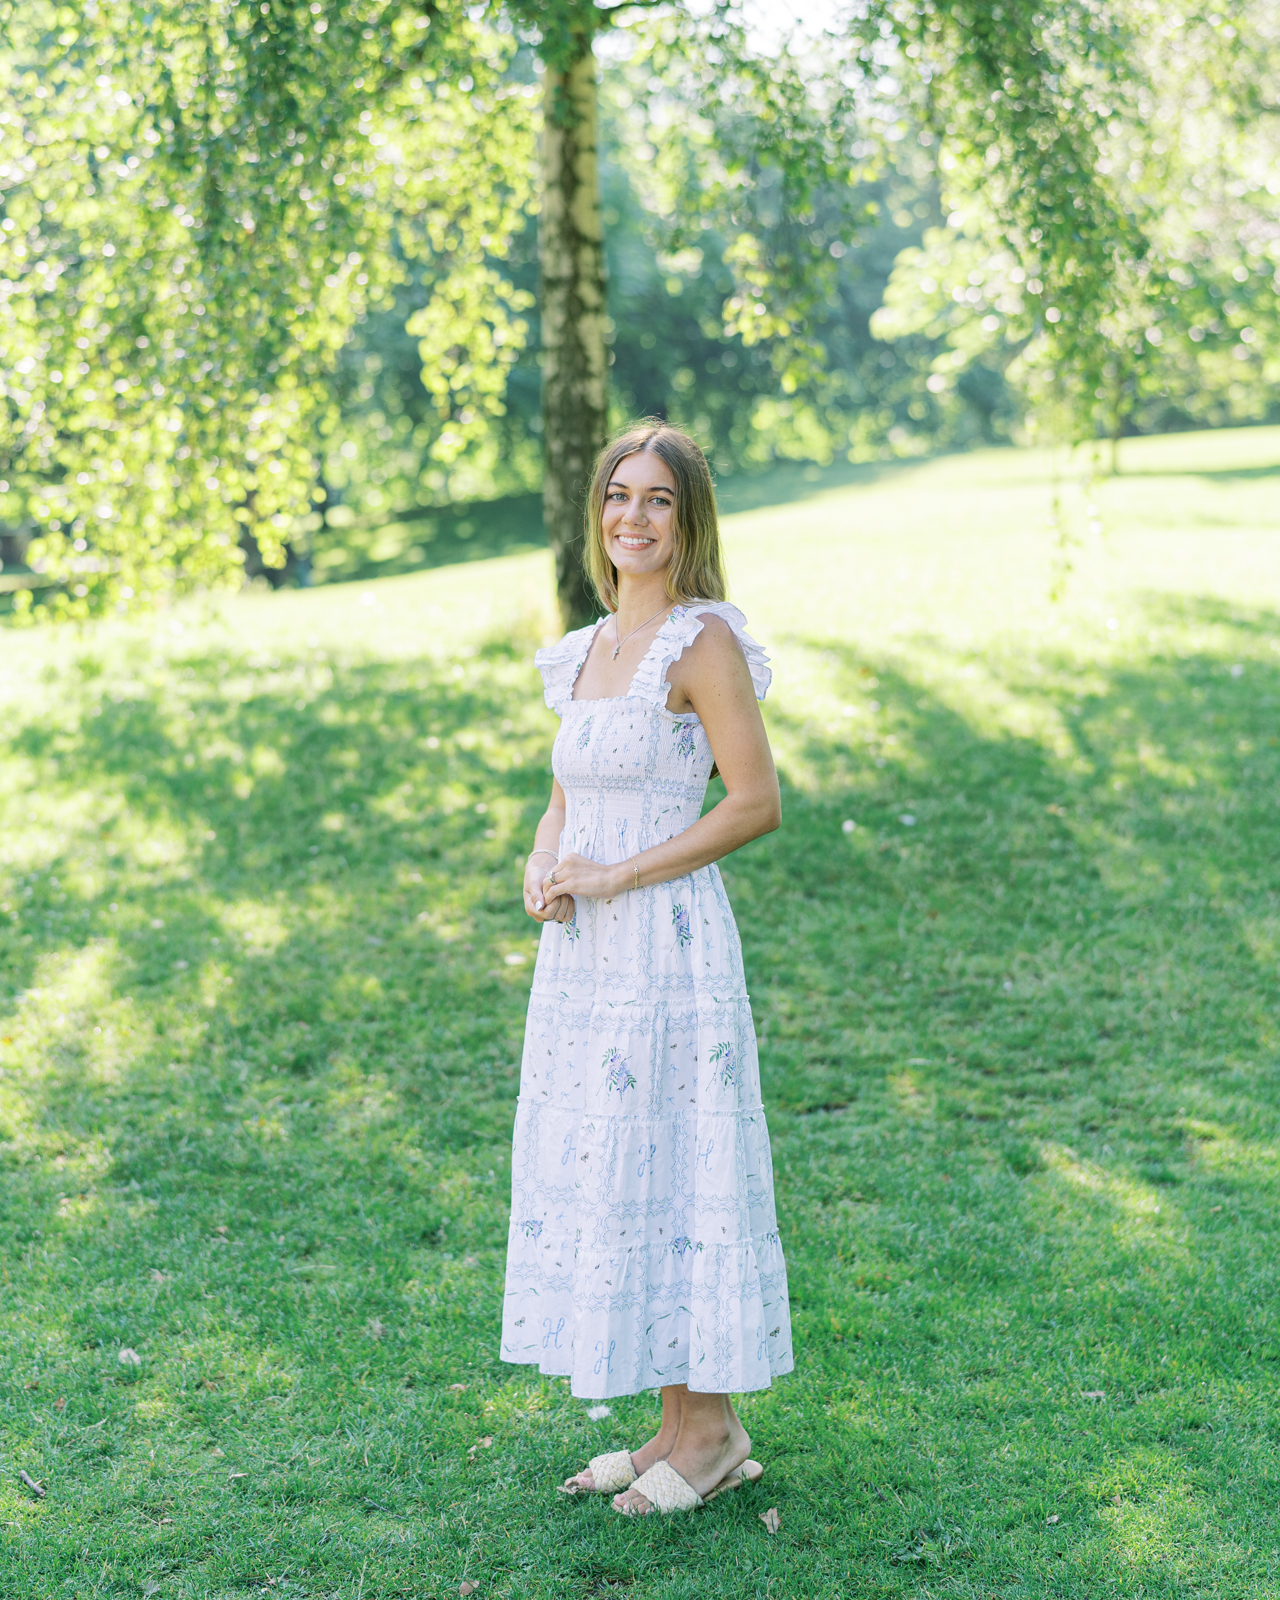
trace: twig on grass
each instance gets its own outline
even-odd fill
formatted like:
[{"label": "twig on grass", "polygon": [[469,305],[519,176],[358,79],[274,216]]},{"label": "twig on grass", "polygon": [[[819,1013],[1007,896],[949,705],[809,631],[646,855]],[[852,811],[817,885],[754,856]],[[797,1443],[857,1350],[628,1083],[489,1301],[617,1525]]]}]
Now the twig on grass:
[{"label": "twig on grass", "polygon": [[44,1498],[47,1490],[29,1475],[25,1469],[19,1469],[19,1476],[22,1482],[39,1498]]}]

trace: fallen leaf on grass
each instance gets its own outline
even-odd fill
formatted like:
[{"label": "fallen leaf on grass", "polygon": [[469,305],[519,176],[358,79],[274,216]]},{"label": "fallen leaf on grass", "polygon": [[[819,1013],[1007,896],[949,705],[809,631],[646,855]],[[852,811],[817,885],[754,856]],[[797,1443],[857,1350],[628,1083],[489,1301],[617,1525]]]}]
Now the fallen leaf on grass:
[{"label": "fallen leaf on grass", "polygon": [[60,1397],[54,1401],[54,1410],[60,1413],[65,1410],[66,1402],[66,1397]]},{"label": "fallen leaf on grass", "polygon": [[25,1389],[30,1390],[37,1390],[39,1387],[39,1380],[33,1380],[24,1385]]},{"label": "fallen leaf on grass", "polygon": [[455,1383],[448,1386],[449,1390],[452,1392],[464,1392],[468,1386],[462,1383]]},{"label": "fallen leaf on grass", "polygon": [[1082,1397],[1090,1399],[1104,1399],[1106,1396],[1104,1391],[1082,1391]]},{"label": "fallen leaf on grass", "polygon": [[1112,1503],[1117,1506],[1119,1506],[1123,1503],[1121,1494],[1118,1491],[1113,1497]]},{"label": "fallen leaf on grass", "polygon": [[213,1457],[224,1457],[226,1452],[220,1448],[222,1447],[214,1446],[210,1452]]},{"label": "fallen leaf on grass", "polygon": [[759,1514],[759,1519],[764,1523],[767,1532],[771,1535],[775,1534],[779,1531],[780,1521],[779,1513],[776,1507],[771,1507],[766,1512]]},{"label": "fallen leaf on grass", "polygon": [[234,1480],[244,1478],[248,1476],[248,1474],[243,1472],[232,1472],[228,1475],[230,1480]]},{"label": "fallen leaf on grass", "polygon": [[459,1591],[461,1596],[466,1597],[471,1595],[477,1591],[479,1587],[478,1583],[468,1580],[464,1580],[460,1585]]},{"label": "fallen leaf on grass", "polygon": [[473,1460],[478,1450],[491,1448],[493,1441],[492,1436],[485,1436],[468,1450],[468,1457]]},{"label": "fallen leaf on grass", "polygon": [[130,1347],[125,1347],[120,1350],[117,1358],[119,1363],[126,1366],[140,1367],[142,1363],[142,1359],[136,1351]]},{"label": "fallen leaf on grass", "polygon": [[1058,1524],[1060,1518],[1058,1514],[1048,1516],[1046,1521],[1048,1525]]},{"label": "fallen leaf on grass", "polygon": [[367,1330],[369,1337],[375,1340],[380,1340],[386,1334],[386,1329],[378,1317],[369,1320],[367,1326]]},{"label": "fallen leaf on grass", "polygon": [[587,1417],[591,1420],[602,1420],[613,1415],[609,1406],[601,1404],[590,1407],[586,1413]]},{"label": "fallen leaf on grass", "polygon": [[151,1281],[160,1284],[168,1281],[168,1275],[159,1269],[153,1269],[150,1274]]}]

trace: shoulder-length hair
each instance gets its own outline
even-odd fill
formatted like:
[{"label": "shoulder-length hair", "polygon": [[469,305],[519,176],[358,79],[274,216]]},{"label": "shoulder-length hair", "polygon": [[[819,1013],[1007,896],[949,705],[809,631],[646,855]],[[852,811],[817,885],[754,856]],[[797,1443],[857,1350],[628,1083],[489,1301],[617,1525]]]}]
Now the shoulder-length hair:
[{"label": "shoulder-length hair", "polygon": [[723,601],[727,588],[712,476],[706,458],[696,442],[680,429],[651,420],[628,428],[600,453],[587,500],[584,555],[587,575],[608,612],[618,609],[617,572],[603,545],[602,515],[608,486],[621,461],[632,455],[648,449],[661,458],[673,476],[674,502],[672,521],[675,548],[666,571],[666,590],[670,599],[680,604],[700,600]]}]

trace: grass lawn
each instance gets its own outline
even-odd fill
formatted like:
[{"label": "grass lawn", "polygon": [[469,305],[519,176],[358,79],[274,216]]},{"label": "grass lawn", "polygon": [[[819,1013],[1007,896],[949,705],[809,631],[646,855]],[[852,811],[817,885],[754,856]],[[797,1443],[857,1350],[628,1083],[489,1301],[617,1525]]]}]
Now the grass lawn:
[{"label": "grass lawn", "polygon": [[535,931],[519,910],[519,868],[546,795],[551,734],[529,656],[552,629],[548,558],[525,554],[356,585],[190,606],[147,624],[0,637],[0,1595],[16,1597],[445,1597],[663,1597],[1273,1597],[1280,1586],[1280,1087],[1277,1046],[1280,860],[1280,429],[1125,442],[1124,476],[1091,486],[1044,453],[991,452],[878,471],[806,473],[726,493],[733,590],[777,669],[766,712],[784,780],[784,828],[726,862],[758,1018],[799,1369],[741,1406],[766,1480],[691,1517],[624,1522],[603,1501],[565,1502],[551,1487],[595,1451],[639,1442],[657,1415],[649,1395],[594,1421],[563,1384],[496,1360],[514,1094]]}]

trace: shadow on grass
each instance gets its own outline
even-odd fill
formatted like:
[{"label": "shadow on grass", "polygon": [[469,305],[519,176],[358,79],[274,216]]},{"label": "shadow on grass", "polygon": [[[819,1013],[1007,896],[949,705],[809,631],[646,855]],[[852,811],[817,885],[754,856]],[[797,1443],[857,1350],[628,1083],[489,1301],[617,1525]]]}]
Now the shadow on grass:
[{"label": "shadow on grass", "polygon": [[[520,1593],[553,1594],[567,1570],[652,1577],[683,1560],[706,1594],[723,1592],[694,1531],[667,1522],[638,1532],[581,1505],[549,1520],[526,1493],[574,1452],[605,1447],[561,1389],[495,1363],[509,1134],[533,932],[518,909],[518,863],[545,798],[549,733],[521,644],[440,668],[187,654],[155,673],[86,655],[47,713],[10,732],[3,1024],[4,1255],[19,1291],[6,1314],[7,1363],[22,1400],[4,1425],[78,1485],[88,1516],[129,1520],[132,1495],[160,1509],[182,1489],[191,1543],[164,1558],[219,1583],[285,1558],[312,1584],[349,1582],[372,1561],[370,1597],[460,1569],[472,1525]],[[979,731],[956,674],[954,701],[830,641],[815,641],[851,701],[873,682],[881,710],[864,739],[772,713],[790,762],[784,830],[728,862],[760,1028],[801,1369],[748,1409],[793,1536],[771,1548],[779,1582],[834,1594],[853,1568],[879,1593],[916,1593],[921,1572],[1055,1593],[1063,1583],[1166,1582],[1172,1546],[1197,1545],[1186,1580],[1233,1556],[1242,1526],[1264,1517],[1280,1331],[1275,1306],[1276,951],[1280,944],[1280,819],[1275,811],[1280,618],[1192,602],[1152,619],[1184,631],[1224,628],[1228,644],[1089,672],[1051,655],[1002,688],[1041,718],[1037,735]],[[41,1582],[71,1574],[78,1543],[31,1536],[21,1545]],[[176,1443],[203,1461],[253,1462],[228,1513],[224,1480],[191,1479]],[[418,1544],[388,1541],[365,1501],[394,1521],[444,1509]],[[746,1494],[721,1537],[755,1538]],[[229,1516],[231,1555],[209,1555],[210,1530]],[[615,1405],[621,1425],[640,1427],[644,1400]],[[144,1576],[166,1534],[130,1557]]]},{"label": "shadow on grass", "polygon": [[[540,495],[530,494],[450,506],[411,508],[375,525],[359,522],[341,531],[341,545],[326,546],[316,561],[316,582],[358,581],[507,555],[546,547]],[[868,484],[912,469],[937,456],[903,461],[851,464],[782,463],[758,472],[733,474],[717,484],[717,496],[722,516],[798,502],[825,492],[857,484]]]},{"label": "shadow on grass", "polygon": [[434,507],[412,507],[374,526],[358,522],[340,532],[341,543],[326,546],[316,559],[317,582],[356,581],[519,553],[546,547],[540,494],[525,494],[493,500]]}]

